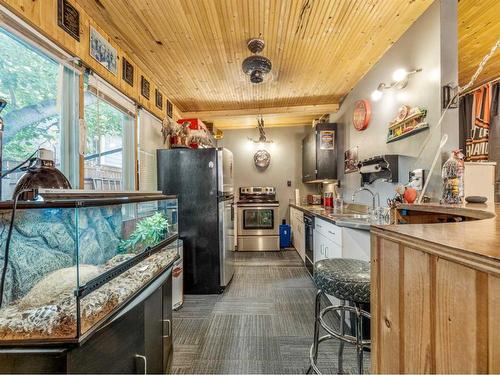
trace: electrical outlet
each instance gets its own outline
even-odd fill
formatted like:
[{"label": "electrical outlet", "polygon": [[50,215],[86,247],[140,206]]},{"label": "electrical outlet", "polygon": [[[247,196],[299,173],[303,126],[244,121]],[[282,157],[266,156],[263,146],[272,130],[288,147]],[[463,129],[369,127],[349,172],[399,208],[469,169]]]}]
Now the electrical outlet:
[{"label": "electrical outlet", "polygon": [[291,180],[287,180],[287,186],[290,187],[292,186],[292,184]]}]

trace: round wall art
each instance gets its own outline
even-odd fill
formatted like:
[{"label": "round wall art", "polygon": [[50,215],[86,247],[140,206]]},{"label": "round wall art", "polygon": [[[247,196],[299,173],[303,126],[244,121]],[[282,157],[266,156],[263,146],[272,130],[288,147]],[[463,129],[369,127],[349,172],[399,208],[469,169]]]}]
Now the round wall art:
[{"label": "round wall art", "polygon": [[270,164],[271,156],[268,151],[264,150],[259,150],[255,153],[254,158],[254,162],[257,167],[263,169],[267,168]]},{"label": "round wall art", "polygon": [[353,115],[353,120],[352,118],[354,128],[359,131],[365,130],[368,126],[371,118],[371,105],[369,101],[365,99],[355,101]]}]

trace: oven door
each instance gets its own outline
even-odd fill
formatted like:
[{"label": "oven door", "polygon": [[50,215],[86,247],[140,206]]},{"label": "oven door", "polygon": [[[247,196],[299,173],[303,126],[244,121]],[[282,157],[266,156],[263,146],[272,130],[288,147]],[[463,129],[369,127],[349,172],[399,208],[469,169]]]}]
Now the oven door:
[{"label": "oven door", "polygon": [[278,235],[279,231],[279,221],[278,212],[279,204],[266,205],[266,204],[240,204],[238,206],[238,235],[244,236],[255,235],[259,236],[272,235]]}]

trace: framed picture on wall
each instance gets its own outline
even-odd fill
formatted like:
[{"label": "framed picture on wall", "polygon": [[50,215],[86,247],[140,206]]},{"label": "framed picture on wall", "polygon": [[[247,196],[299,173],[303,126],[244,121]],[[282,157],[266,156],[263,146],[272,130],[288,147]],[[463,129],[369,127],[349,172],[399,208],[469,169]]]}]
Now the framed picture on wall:
[{"label": "framed picture on wall", "polygon": [[143,76],[141,76],[141,95],[144,97],[149,100],[150,98],[150,84],[148,80]]},{"label": "framed picture on wall", "polygon": [[358,167],[358,148],[356,145],[356,147],[346,150],[344,154],[344,173],[348,174],[349,173],[357,172],[359,170]]},{"label": "framed picture on wall", "polygon": [[117,75],[117,50],[100,34],[90,25],[90,55],[97,61],[102,65],[109,71],[115,75]]},{"label": "framed picture on wall", "polygon": [[134,84],[134,67],[124,56],[122,59],[122,79],[131,86],[135,85]]},{"label": "framed picture on wall", "polygon": [[162,109],[163,107],[163,96],[159,91],[157,88],[155,91],[155,103],[157,108]]},{"label": "framed picture on wall", "polygon": [[167,115],[169,118],[173,118],[173,106],[171,102],[167,99],[166,102],[166,111]]},{"label": "framed picture on wall", "polygon": [[77,41],[80,42],[80,16],[78,10],[70,4],[68,0],[58,0],[58,6],[57,13],[58,25]]},{"label": "framed picture on wall", "polygon": [[334,150],[335,148],[335,131],[331,130],[324,130],[320,131],[320,149],[323,150]]}]

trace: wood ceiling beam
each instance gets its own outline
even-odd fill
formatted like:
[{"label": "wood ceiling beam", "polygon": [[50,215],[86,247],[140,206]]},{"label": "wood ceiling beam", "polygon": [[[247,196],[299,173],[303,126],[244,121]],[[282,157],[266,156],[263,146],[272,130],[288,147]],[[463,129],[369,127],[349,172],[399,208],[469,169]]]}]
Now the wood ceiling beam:
[{"label": "wood ceiling beam", "polygon": [[296,114],[301,115],[321,115],[323,114],[337,112],[339,108],[339,103],[333,103],[329,104],[310,105],[294,106],[275,107],[256,109],[242,109],[198,111],[182,112],[182,118],[199,118],[205,120],[212,120],[235,117],[246,116],[272,115],[283,114],[292,115]]}]

